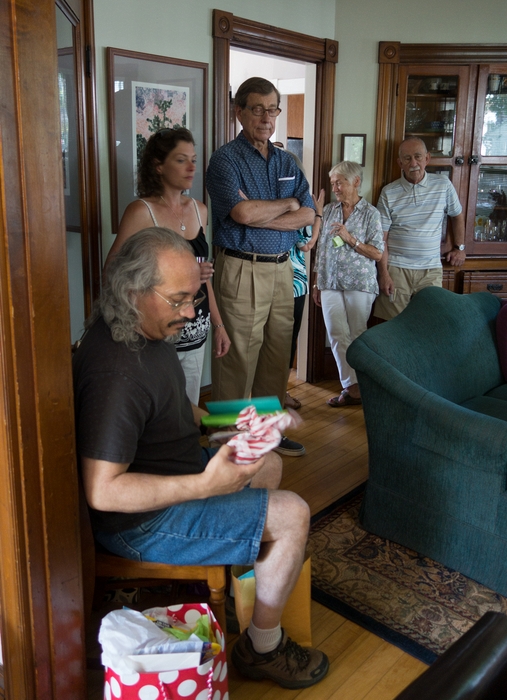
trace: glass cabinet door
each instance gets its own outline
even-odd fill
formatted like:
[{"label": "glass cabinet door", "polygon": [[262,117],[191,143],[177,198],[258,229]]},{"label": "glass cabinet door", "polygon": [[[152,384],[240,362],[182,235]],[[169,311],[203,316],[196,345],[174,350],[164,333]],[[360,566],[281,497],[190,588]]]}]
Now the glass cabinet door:
[{"label": "glass cabinet door", "polygon": [[497,73],[489,73],[487,80],[487,91],[484,100],[484,114],[481,144],[480,156],[507,156],[507,70],[505,74]]},{"label": "glass cabinet door", "polygon": [[[467,112],[470,71],[469,66],[447,66],[429,65],[413,66],[399,66],[398,96],[396,112],[396,151],[393,155],[397,158],[399,145],[405,138],[416,137],[424,142],[431,158],[426,170],[449,178],[460,196],[462,179],[466,177],[468,165],[463,157],[465,146],[465,124]],[[448,219],[444,217],[442,233],[442,254],[452,246]],[[393,165],[393,180],[400,177],[400,166],[396,161]]]},{"label": "glass cabinet door", "polygon": [[[396,152],[393,157],[397,158],[397,149],[402,140],[409,137],[418,137],[424,142],[432,158],[428,172],[437,172],[448,175],[459,193],[464,161],[465,125],[467,111],[470,70],[469,66],[408,66],[400,66],[398,88],[399,92],[396,111]],[[394,161],[393,166],[393,179],[400,177],[400,166]]]},{"label": "glass cabinet door", "polygon": [[423,139],[429,152],[434,156],[452,157],[454,151],[457,101],[459,76],[453,74],[438,76],[429,76],[410,74],[408,78],[405,117],[404,138],[414,136]]},{"label": "glass cabinet door", "polygon": [[474,241],[507,242],[507,166],[486,166],[480,165],[475,207],[474,228]]},{"label": "glass cabinet door", "polygon": [[[467,243],[471,241],[471,250],[476,254],[505,254],[507,247],[507,64],[481,66],[479,73],[476,116],[471,159],[470,188],[467,222]],[[473,231],[469,230],[473,223]]]}]

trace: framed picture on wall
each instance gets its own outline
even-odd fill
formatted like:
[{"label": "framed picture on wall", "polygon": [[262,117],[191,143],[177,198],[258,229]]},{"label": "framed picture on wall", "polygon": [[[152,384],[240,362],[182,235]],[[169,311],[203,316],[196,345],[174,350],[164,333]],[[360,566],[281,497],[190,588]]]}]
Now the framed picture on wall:
[{"label": "framed picture on wall", "polygon": [[159,129],[187,127],[193,134],[197,156],[197,167],[190,195],[205,202],[205,186],[204,177],[207,158],[207,102],[208,64],[134,52],[108,47],[107,52],[111,205],[112,232],[117,233],[120,220],[127,205],[136,198],[137,169],[140,156],[149,137]]},{"label": "framed picture on wall", "polygon": [[342,134],[341,141],[341,160],[353,161],[358,163],[364,167],[365,165],[366,138],[366,134]]}]

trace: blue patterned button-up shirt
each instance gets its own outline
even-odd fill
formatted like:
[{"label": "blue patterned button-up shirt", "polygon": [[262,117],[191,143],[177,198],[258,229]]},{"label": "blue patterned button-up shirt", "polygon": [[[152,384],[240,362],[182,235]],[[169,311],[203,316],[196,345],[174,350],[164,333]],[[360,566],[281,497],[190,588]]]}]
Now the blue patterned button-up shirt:
[{"label": "blue patterned button-up shirt", "polygon": [[251,200],[272,200],[293,197],[298,199],[302,207],[314,208],[307,181],[291,155],[268,143],[269,153],[267,161],[258,150],[252,146],[241,132],[236,139],[217,150],[211,157],[206,176],[207,187],[212,205],[213,243],[218,246],[243,251],[268,254],[277,254],[289,251],[298,238],[298,231],[283,231],[245,226],[234,221],[230,216],[230,211],[243,200],[239,193],[239,189]]}]

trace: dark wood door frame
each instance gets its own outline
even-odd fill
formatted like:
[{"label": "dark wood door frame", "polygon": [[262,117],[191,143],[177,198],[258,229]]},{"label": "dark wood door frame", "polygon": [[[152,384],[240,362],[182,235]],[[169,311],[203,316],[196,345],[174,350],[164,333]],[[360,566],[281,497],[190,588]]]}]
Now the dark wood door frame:
[{"label": "dark wood door frame", "polygon": [[[328,173],[332,165],[335,77],[335,65],[338,60],[338,44],[335,40],[318,38],[237,17],[231,13],[215,9],[213,13],[213,149],[215,150],[229,141],[230,125],[229,121],[230,107],[230,47],[240,48],[316,64],[316,86],[314,160],[313,183],[315,193],[325,188],[328,200],[330,195]],[[318,381],[324,377],[324,362],[325,328],[320,310],[312,302],[309,307],[308,358],[307,380],[311,382]]]},{"label": "dark wood door frame", "polygon": [[[57,54],[55,0],[3,0],[0,4],[0,63],[3,69],[0,84],[0,550],[3,556],[0,571],[1,627],[6,697],[10,700],[85,700],[86,692],[82,574],[70,348],[70,324],[67,275],[67,258],[57,79]],[[95,149],[94,124],[89,124],[81,145],[88,154]],[[81,83],[83,94],[92,83],[92,56],[87,66],[81,61],[84,77]],[[89,169],[90,157],[85,175],[95,193],[99,184]],[[84,31],[82,52],[92,53],[91,37]],[[87,226],[91,230],[91,217],[98,227],[98,209],[90,208]],[[91,17],[91,0],[83,0],[79,6]],[[88,99],[88,109],[94,110],[94,99]]]}]

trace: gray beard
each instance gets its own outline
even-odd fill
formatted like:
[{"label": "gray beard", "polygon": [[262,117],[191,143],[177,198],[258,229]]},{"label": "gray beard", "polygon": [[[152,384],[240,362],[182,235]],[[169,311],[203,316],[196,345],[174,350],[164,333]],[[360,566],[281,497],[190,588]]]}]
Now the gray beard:
[{"label": "gray beard", "polygon": [[166,342],[169,344],[174,344],[178,342],[181,339],[182,331],[179,331],[177,334],[165,337],[164,342]]}]

